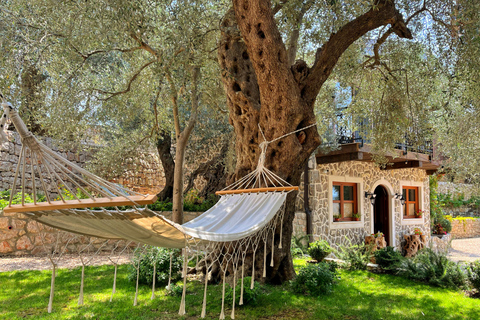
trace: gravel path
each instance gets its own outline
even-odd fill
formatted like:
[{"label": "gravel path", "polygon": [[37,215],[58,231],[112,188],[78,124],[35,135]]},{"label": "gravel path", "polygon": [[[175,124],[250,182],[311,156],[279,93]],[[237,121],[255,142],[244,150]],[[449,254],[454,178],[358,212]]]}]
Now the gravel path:
[{"label": "gravel path", "polygon": [[452,241],[452,246],[448,254],[448,259],[458,262],[471,262],[480,259],[480,238],[470,238],[466,239],[456,239]]},{"label": "gravel path", "polygon": [[[29,256],[27,257],[0,257],[0,272],[20,270],[48,270],[52,268],[50,261],[47,257],[35,257]],[[78,255],[63,255],[58,263],[58,268],[66,268],[70,269],[81,266],[81,261]],[[107,264],[112,265],[113,263],[109,260],[107,256],[101,255],[97,255],[92,257],[87,257],[86,260],[92,259],[88,265],[105,265]],[[130,256],[126,255],[112,257],[112,261],[118,261],[117,264],[125,264],[130,263]]]}]

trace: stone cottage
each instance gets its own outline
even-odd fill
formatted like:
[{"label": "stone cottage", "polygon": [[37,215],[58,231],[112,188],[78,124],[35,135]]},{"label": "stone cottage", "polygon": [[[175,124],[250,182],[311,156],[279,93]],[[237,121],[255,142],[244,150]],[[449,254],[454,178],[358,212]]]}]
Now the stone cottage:
[{"label": "stone cottage", "polygon": [[415,228],[419,228],[430,239],[430,223],[429,174],[433,174],[439,166],[432,158],[432,152],[425,149],[412,151],[403,146],[388,158],[388,164],[382,169],[372,160],[372,147],[362,142],[348,141],[337,150],[327,153],[318,152],[308,163],[297,201],[297,210],[294,226],[296,235],[311,234],[315,240],[324,238],[334,247],[343,244],[364,242],[365,236],[378,232],[382,232],[388,245],[401,250],[403,235],[413,234]]}]

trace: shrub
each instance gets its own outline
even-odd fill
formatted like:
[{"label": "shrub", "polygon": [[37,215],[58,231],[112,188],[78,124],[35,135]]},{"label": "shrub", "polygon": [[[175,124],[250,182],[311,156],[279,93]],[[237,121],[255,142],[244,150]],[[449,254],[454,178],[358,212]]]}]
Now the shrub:
[{"label": "shrub", "polygon": [[384,270],[388,272],[395,272],[398,267],[405,258],[400,253],[390,246],[385,247],[387,248],[383,248],[374,252],[375,259],[377,264]]},{"label": "shrub", "polygon": [[[243,305],[256,305],[258,298],[262,292],[262,286],[256,282],[253,289],[250,288],[251,277],[244,277],[244,288],[243,301]],[[228,305],[232,305],[233,301],[233,292],[232,288],[228,285],[229,289],[226,288],[225,297],[225,303]],[[240,298],[241,286],[239,282],[236,286],[235,296],[238,303]]]},{"label": "shrub", "polygon": [[398,273],[403,276],[411,279],[426,282],[435,286],[457,289],[461,289],[466,287],[466,276],[460,265],[448,260],[445,255],[438,254],[428,248],[421,250],[413,259],[404,259],[398,268]]},{"label": "shrub", "polygon": [[[139,283],[142,284],[152,284],[153,280],[153,265],[156,264],[156,284],[162,285],[168,283],[169,272],[170,268],[170,253],[172,251],[164,248],[159,248],[145,245],[143,251],[138,251],[134,256],[132,263],[129,267],[129,272],[128,279],[131,281],[136,281],[137,275],[137,269],[133,266],[137,266],[140,260]],[[178,280],[180,277],[179,271],[181,270],[183,261],[179,250],[173,250],[172,270],[172,281]]]},{"label": "shrub", "polygon": [[357,245],[353,245],[350,240],[346,238],[348,245],[342,245],[335,251],[335,255],[346,262],[346,268],[350,270],[367,270],[367,265],[370,261],[373,255],[372,252],[372,246],[364,243]]},{"label": "shrub", "polygon": [[181,297],[183,293],[183,285],[179,285],[171,284],[170,289],[167,290],[165,294],[165,295],[175,297]]},{"label": "shrub", "polygon": [[320,240],[312,243],[310,245],[308,249],[308,252],[311,257],[319,262],[321,261],[332,252],[332,250],[329,244],[326,240]]},{"label": "shrub", "polygon": [[336,274],[335,265],[324,262],[316,264],[311,264],[301,268],[296,278],[291,282],[292,290],[296,293],[315,296],[318,295],[330,293],[333,289],[333,287],[336,283],[337,276]]},{"label": "shrub", "polygon": [[292,256],[303,256],[308,249],[308,235],[304,235],[300,236],[292,236],[291,245],[291,250]]},{"label": "shrub", "polygon": [[467,269],[468,271],[468,279],[472,287],[476,289],[476,290],[480,292],[480,260],[476,260],[478,261],[475,261],[470,264],[469,265]]}]

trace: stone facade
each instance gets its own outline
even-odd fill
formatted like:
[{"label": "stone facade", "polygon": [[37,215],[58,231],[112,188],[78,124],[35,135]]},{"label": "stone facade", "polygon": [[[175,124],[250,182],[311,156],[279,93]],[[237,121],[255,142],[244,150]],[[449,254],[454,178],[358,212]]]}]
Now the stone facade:
[{"label": "stone facade", "polygon": [[[364,197],[365,190],[373,193],[376,187],[381,185],[387,190],[388,196],[390,228],[391,239],[387,239],[388,244],[401,250],[403,235],[413,234],[414,228],[420,228],[430,241],[430,214],[429,180],[424,170],[414,168],[390,170],[381,170],[373,162],[348,161],[336,163],[316,165],[313,160],[309,162],[309,203],[313,216],[313,235],[315,239],[325,239],[334,247],[341,245],[346,245],[350,242],[355,243],[362,243],[366,236],[375,232],[373,222],[373,206]],[[361,215],[361,220],[357,222],[352,221],[338,222],[333,222],[332,203],[332,185],[333,181],[357,183],[358,210]],[[425,212],[422,218],[412,219],[405,219],[402,214],[400,201],[394,199],[394,193],[402,193],[402,186],[415,186],[419,188],[419,207]],[[306,233],[305,215],[303,205],[303,182],[297,200],[297,213],[294,223],[294,229],[298,237],[300,232]]]},{"label": "stone facade", "polygon": [[454,238],[457,239],[465,238],[480,237],[480,219],[472,218],[463,218],[459,219],[452,219],[452,229],[451,233]]}]

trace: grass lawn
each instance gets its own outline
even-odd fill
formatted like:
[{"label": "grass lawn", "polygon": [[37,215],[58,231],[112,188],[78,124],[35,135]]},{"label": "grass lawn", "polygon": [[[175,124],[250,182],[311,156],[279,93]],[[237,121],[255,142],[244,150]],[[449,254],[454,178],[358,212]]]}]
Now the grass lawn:
[{"label": "grass lawn", "polygon": [[[290,292],[287,284],[280,286],[262,286],[260,296],[256,305],[236,306],[236,319],[428,319],[480,319],[480,300],[465,297],[463,293],[428,286],[390,275],[380,275],[362,271],[350,271],[340,270],[341,279],[331,295],[317,297],[299,296]],[[77,306],[81,268],[72,270],[60,269],[56,279],[56,290],[52,314],[47,314],[47,308],[50,286],[51,271],[24,271],[0,273],[0,319],[198,319],[200,314],[203,296],[203,286],[197,282],[188,283],[187,287],[186,308],[187,314],[184,318],[177,315],[181,298],[165,296],[163,287],[157,290],[155,299],[150,301],[151,287],[140,286],[138,306],[134,307],[133,302],[135,291],[134,284],[127,281],[127,266],[119,266],[116,291],[113,301],[109,303],[113,281],[113,266],[87,267],[86,273],[84,306]],[[221,285],[208,287],[207,319],[218,319],[221,307]],[[305,260],[294,260],[297,267],[305,264]],[[231,308],[229,304],[226,309],[226,318],[229,319]]]}]

